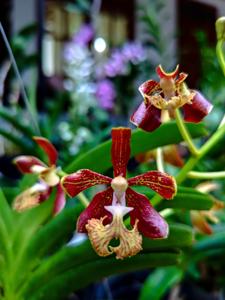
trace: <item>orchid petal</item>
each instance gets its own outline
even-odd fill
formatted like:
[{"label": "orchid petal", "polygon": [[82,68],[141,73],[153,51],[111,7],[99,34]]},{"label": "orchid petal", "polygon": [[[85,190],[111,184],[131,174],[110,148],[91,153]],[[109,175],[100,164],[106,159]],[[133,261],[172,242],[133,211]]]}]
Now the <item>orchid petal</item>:
[{"label": "orchid petal", "polygon": [[159,194],[164,198],[169,199],[173,198],[176,193],[176,183],[175,179],[171,176],[165,173],[157,171],[150,171],[143,174],[136,176],[127,180],[130,187],[135,185],[148,187],[153,190]]},{"label": "orchid petal", "polygon": [[182,73],[179,74],[177,79],[176,80],[175,84],[178,86],[183,82],[185,81],[188,76],[188,74],[182,72]]},{"label": "orchid petal", "polygon": [[53,214],[55,215],[59,213],[65,206],[66,202],[65,194],[60,184],[58,184],[57,189],[56,198],[54,203]]},{"label": "orchid petal", "polygon": [[133,114],[130,119],[131,122],[138,127],[146,131],[150,132],[154,130],[160,126],[161,124],[161,110],[150,104],[151,103],[145,104],[143,101],[140,106],[138,108]]},{"label": "orchid petal", "polygon": [[55,166],[53,165],[52,167],[46,168],[39,173],[39,178],[42,180],[48,185],[52,187],[57,185],[60,181],[60,177],[57,175]]},{"label": "orchid petal", "polygon": [[182,167],[184,165],[184,161],[180,153],[179,154],[179,150],[177,146],[178,145],[170,145],[163,147],[163,155],[164,161],[174,166],[178,167]]},{"label": "orchid petal", "polygon": [[114,172],[114,177],[121,176],[125,177],[126,175],[126,170],[127,166],[130,156],[130,145],[131,129],[129,128],[124,128],[120,127],[118,128],[113,128],[112,131],[112,142],[111,155]]},{"label": "orchid petal", "polygon": [[209,235],[213,233],[212,227],[210,226],[206,220],[206,218],[200,212],[196,211],[191,211],[191,215],[190,213],[192,223],[195,228],[199,231],[204,234],[208,234]]},{"label": "orchid petal", "polygon": [[186,104],[182,107],[184,115],[184,120],[188,122],[199,123],[204,117],[208,115],[211,110],[212,110],[213,106],[209,101],[204,98],[204,97],[200,92],[196,91],[196,93],[193,99],[191,104]]},{"label": "orchid petal", "polygon": [[33,156],[17,156],[13,161],[13,163],[15,163],[17,167],[20,171],[22,173],[33,173],[32,167],[35,166],[39,166],[46,167],[46,165],[41,161],[37,158]]},{"label": "orchid petal", "polygon": [[33,137],[34,141],[41,147],[48,157],[49,163],[49,165],[55,165],[58,157],[58,155],[57,151],[51,142],[45,138],[41,137]]},{"label": "orchid petal", "polygon": [[86,232],[86,225],[90,219],[99,219],[103,217],[105,217],[103,223],[106,224],[110,223],[112,221],[112,217],[111,213],[107,211],[104,207],[112,204],[112,199],[113,191],[111,187],[110,187],[104,191],[97,193],[92,200],[88,206],[81,214],[77,222],[77,231],[80,232]]},{"label": "orchid petal", "polygon": [[27,189],[21,193],[14,199],[13,204],[13,209],[19,212],[22,212],[37,206],[39,205],[42,200],[43,202],[42,198],[46,196],[48,194],[49,190],[48,186],[43,183],[36,183],[31,187]]},{"label": "orchid petal", "polygon": [[156,71],[159,77],[161,78],[170,79],[170,78],[175,79],[177,76],[179,72],[179,65],[177,65],[175,70],[172,72],[168,73],[164,71],[161,65],[159,65],[156,69]]},{"label": "orchid petal", "polygon": [[88,169],[82,169],[78,171],[69,175],[63,177],[61,181],[62,186],[65,191],[70,197],[74,197],[75,196],[81,192],[93,186],[101,184],[110,184],[112,179],[111,178],[92,171]]},{"label": "orchid petal", "polygon": [[133,227],[137,219],[138,221],[138,230],[145,236],[152,239],[165,238],[168,236],[168,225],[158,212],[153,208],[149,201],[147,197],[132,190],[132,189],[128,188],[126,192],[127,203],[129,207],[133,207],[134,208],[130,213],[131,224]]},{"label": "orchid petal", "polygon": [[153,80],[149,80],[145,82],[139,86],[139,90],[143,97],[145,97],[145,95],[149,95],[156,91],[160,89],[160,84],[157,82]]}]

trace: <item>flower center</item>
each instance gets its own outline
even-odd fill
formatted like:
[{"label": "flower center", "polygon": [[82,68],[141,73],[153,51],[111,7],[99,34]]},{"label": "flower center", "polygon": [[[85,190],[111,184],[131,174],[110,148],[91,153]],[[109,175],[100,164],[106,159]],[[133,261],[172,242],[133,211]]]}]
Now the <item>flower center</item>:
[{"label": "flower center", "polygon": [[123,199],[121,198],[124,198],[125,192],[128,187],[128,183],[126,179],[125,178],[121,176],[118,176],[114,178],[111,183],[111,186],[114,191],[116,197],[119,203],[121,203]]},{"label": "flower center", "polygon": [[160,81],[160,86],[163,91],[164,95],[164,97],[167,101],[168,100],[172,97],[175,96],[176,87],[175,86],[175,82],[173,78],[161,78]]}]

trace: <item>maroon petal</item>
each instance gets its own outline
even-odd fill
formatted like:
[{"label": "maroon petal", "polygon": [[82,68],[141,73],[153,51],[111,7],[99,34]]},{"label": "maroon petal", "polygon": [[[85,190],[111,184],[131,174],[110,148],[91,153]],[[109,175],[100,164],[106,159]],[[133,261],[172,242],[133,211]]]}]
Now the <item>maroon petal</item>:
[{"label": "maroon petal", "polygon": [[136,176],[132,178],[128,179],[128,182],[129,186],[137,185],[138,186],[144,186],[148,187],[156,192],[166,199],[170,199],[173,198],[176,193],[177,188],[176,187],[176,183],[175,179],[171,176],[165,173],[157,171],[150,171],[143,174]]},{"label": "maroon petal", "polygon": [[213,106],[209,101],[205,99],[205,98],[200,92],[196,92],[196,94],[193,99],[191,104],[186,104],[182,107],[184,115],[184,120],[188,122],[199,123],[204,117],[208,115],[211,110],[212,110]]},{"label": "maroon petal", "polygon": [[156,67],[156,71],[158,75],[161,79],[163,78],[168,79],[172,79],[170,78],[174,79],[178,76],[179,72],[179,65],[177,65],[174,71],[170,72],[169,73],[164,71],[161,65],[160,65]]},{"label": "maroon petal", "polygon": [[160,89],[161,89],[159,83],[153,80],[149,80],[143,83],[139,86],[139,90],[143,97],[145,97],[145,95],[150,95],[154,92]]},{"label": "maroon petal", "polygon": [[141,233],[145,236],[152,239],[165,238],[168,236],[168,225],[158,212],[153,208],[149,201],[147,197],[132,190],[132,189],[128,188],[126,192],[127,205],[134,208],[130,213],[131,225],[134,226],[136,218],[139,220],[138,224],[138,228]]},{"label": "maroon petal", "polygon": [[55,215],[59,213],[65,206],[66,202],[65,194],[60,184],[58,184],[57,187],[57,191],[55,200],[54,204],[53,213]]},{"label": "maroon petal", "polygon": [[112,204],[112,199],[113,191],[111,187],[110,187],[104,191],[97,193],[92,200],[88,206],[81,214],[77,222],[77,231],[80,232],[86,232],[86,230],[85,226],[90,219],[94,218],[99,219],[106,216],[107,218],[104,219],[104,226],[112,221],[112,214],[107,211],[106,211],[104,207]]},{"label": "maroon petal", "polygon": [[22,173],[32,173],[31,167],[35,165],[38,165],[46,167],[46,165],[41,161],[37,158],[33,156],[17,156],[13,161],[13,163],[15,163],[17,167],[20,171]]},{"label": "maroon petal", "polygon": [[127,166],[130,156],[130,145],[131,129],[129,128],[117,127],[119,128],[113,128],[111,133],[112,135],[112,143],[111,154],[112,162],[114,173],[114,177],[121,176],[125,177],[126,175],[126,170]]},{"label": "maroon petal", "polygon": [[160,126],[161,124],[161,110],[157,108],[150,104],[145,104],[143,101],[140,106],[138,108],[133,114],[130,119],[131,122],[138,127],[146,131],[150,132],[154,130]]},{"label": "maroon petal", "polygon": [[61,183],[62,187],[67,194],[71,197],[75,196],[81,192],[93,186],[101,184],[110,184],[112,179],[111,178],[98,173],[92,171],[88,169],[82,169],[78,171],[69,175],[65,176],[61,179]]},{"label": "maroon petal", "polygon": [[33,138],[37,144],[41,147],[48,157],[49,163],[49,165],[55,165],[58,157],[58,155],[57,151],[53,145],[52,145],[50,141],[45,138],[41,137],[33,137]]}]

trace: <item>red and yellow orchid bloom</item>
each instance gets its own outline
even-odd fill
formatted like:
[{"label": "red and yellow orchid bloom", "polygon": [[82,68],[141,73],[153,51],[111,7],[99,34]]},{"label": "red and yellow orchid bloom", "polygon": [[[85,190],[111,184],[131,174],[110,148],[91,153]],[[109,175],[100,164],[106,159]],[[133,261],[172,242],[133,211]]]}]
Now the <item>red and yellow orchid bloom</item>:
[{"label": "red and yellow orchid bloom", "polygon": [[[126,257],[136,255],[142,248],[142,237],[139,232],[149,238],[157,239],[158,238],[166,238],[168,234],[168,224],[152,206],[147,197],[131,189],[132,186],[145,186],[155,191],[165,198],[172,199],[176,192],[176,183],[173,177],[165,173],[154,171],[150,171],[141,175],[126,179],[126,170],[130,154],[130,144],[131,130],[128,128],[112,128],[112,141],[111,156],[114,173],[114,178],[105,176],[87,169],[83,169],[62,178],[62,186],[69,196],[73,197],[85,190],[93,186],[100,184],[108,185],[107,189],[96,194],[86,209],[81,214],[77,223],[77,232],[87,232],[93,247],[99,256],[107,256],[116,252],[116,258],[122,259]],[[128,230],[123,223],[123,218],[128,212],[130,216],[130,222],[133,227],[133,230]],[[120,239],[120,243],[118,247],[109,246],[110,241],[114,238]]]},{"label": "red and yellow orchid bloom", "polygon": [[129,120],[138,127],[146,131],[152,131],[159,127],[162,122],[161,115],[163,110],[168,110],[171,117],[174,117],[174,110],[178,108],[182,108],[185,122],[199,123],[211,110],[213,106],[208,102],[200,92],[189,89],[185,83],[185,80],[188,75],[184,73],[179,73],[179,68],[178,64],[174,71],[170,73],[166,73],[163,69],[161,65],[160,65],[155,69],[160,79],[159,82],[153,80],[149,80],[143,83],[139,88],[139,90],[143,97],[144,101],[133,114]]},{"label": "red and yellow orchid bloom", "polygon": [[57,187],[56,198],[54,204],[54,214],[56,214],[62,210],[65,204],[65,196],[60,184],[60,177],[58,174],[59,168],[56,167],[56,163],[58,158],[58,153],[54,146],[46,138],[40,137],[33,137],[34,141],[39,145],[48,157],[48,165],[47,165],[36,157],[32,156],[19,156],[14,159],[14,162],[20,171],[24,174],[37,174],[40,182],[25,191],[21,194],[17,196],[14,202],[14,208],[18,211],[22,211],[38,205],[40,203],[48,198],[52,187]]}]

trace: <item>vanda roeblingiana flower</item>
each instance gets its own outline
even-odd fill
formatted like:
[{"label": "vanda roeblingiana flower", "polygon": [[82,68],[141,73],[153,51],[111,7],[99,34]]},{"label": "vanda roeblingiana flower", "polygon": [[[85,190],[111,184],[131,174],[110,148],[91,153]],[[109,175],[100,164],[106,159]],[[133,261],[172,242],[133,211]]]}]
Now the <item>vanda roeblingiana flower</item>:
[{"label": "vanda roeblingiana flower", "polygon": [[153,131],[161,125],[162,121],[161,116],[163,110],[168,110],[170,117],[174,118],[174,110],[178,108],[182,108],[185,121],[196,123],[200,122],[211,110],[213,106],[208,102],[200,92],[188,88],[185,81],[188,75],[184,73],[179,73],[179,65],[172,73],[166,73],[163,69],[161,65],[160,65],[155,69],[160,79],[160,81],[149,80],[143,83],[139,88],[139,90],[143,97],[144,101],[133,114],[130,119],[132,123],[146,131]]},{"label": "vanda roeblingiana flower", "polygon": [[[165,198],[172,199],[176,192],[176,183],[173,177],[165,173],[157,171],[150,171],[138,176],[132,178],[126,179],[126,170],[130,155],[130,144],[131,130],[128,128],[112,128],[112,141],[111,156],[114,173],[114,178],[107,177],[87,169],[83,169],[62,178],[62,186],[69,196],[74,197],[82,191],[99,184],[104,184],[109,186],[107,189],[96,194],[88,206],[81,214],[77,223],[77,232],[87,232],[93,247],[99,256],[107,256],[115,252],[116,258],[121,259],[137,254],[142,248],[142,237],[139,232],[141,232],[146,237],[155,239],[160,238],[166,238],[168,234],[168,225],[156,210],[152,206],[146,196],[136,192],[129,187],[134,186],[145,186],[155,191]],[[133,228],[130,231],[124,224],[123,217],[129,213],[130,217],[130,223]],[[113,247],[109,242],[115,238],[120,240],[120,245]]]},{"label": "vanda roeblingiana flower", "polygon": [[56,187],[57,189],[53,212],[56,214],[62,210],[65,205],[65,195],[60,183],[60,177],[58,174],[59,168],[56,167],[56,163],[58,158],[58,153],[54,146],[46,139],[42,137],[33,137],[34,141],[41,147],[47,156],[49,161],[48,165],[47,165],[36,157],[32,156],[24,156],[26,155],[19,156],[14,159],[14,162],[20,171],[24,174],[37,174],[39,178],[39,182],[35,184],[31,187],[16,197],[13,204],[14,209],[18,211],[23,211],[30,208],[37,206],[48,198],[51,192],[52,187]]}]

